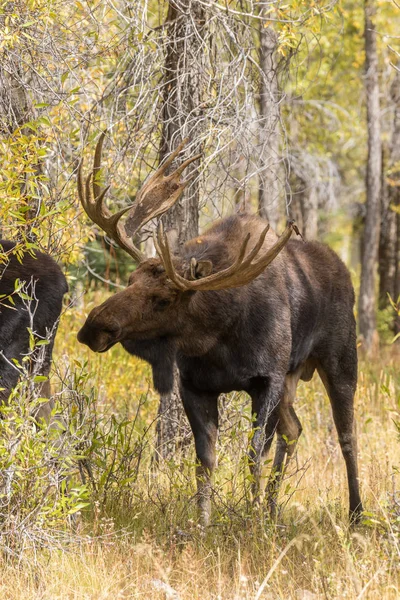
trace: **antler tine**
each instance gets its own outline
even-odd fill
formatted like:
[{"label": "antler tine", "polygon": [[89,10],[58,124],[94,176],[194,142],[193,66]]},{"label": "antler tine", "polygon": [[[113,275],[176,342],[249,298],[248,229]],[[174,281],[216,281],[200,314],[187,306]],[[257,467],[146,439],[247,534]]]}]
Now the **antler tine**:
[{"label": "antler tine", "polygon": [[93,175],[92,171],[86,178],[85,183],[85,191],[84,200],[82,203],[85,210],[91,220],[98,224],[97,221],[98,218],[102,218],[104,214],[108,217],[110,212],[105,205],[102,205],[102,201],[105,195],[109,188],[109,186],[99,193],[97,198],[92,199],[91,195],[90,186]]},{"label": "antler tine", "polygon": [[[230,275],[235,272],[238,268],[242,266],[244,258],[248,243],[250,239],[250,233],[248,233],[245,238],[242,244],[238,255],[234,263],[229,267],[221,271],[210,276],[208,276],[216,279],[223,274],[224,278]],[[203,280],[204,282],[204,277]]]},{"label": "antler tine", "polygon": [[[178,146],[166,159],[157,169],[143,186],[139,194],[144,195],[148,188],[154,186],[154,181],[164,174],[169,167],[182,150],[190,138],[185,138]],[[202,156],[199,154],[195,156],[190,158],[186,161],[175,171],[166,178],[170,179],[176,176],[176,174],[180,175],[185,167]]]},{"label": "antler tine", "polygon": [[102,210],[106,209],[107,212],[110,212],[105,204],[103,204],[103,200],[106,194],[110,188],[110,185],[109,185],[103,189],[95,199],[95,203],[96,211],[101,213]]},{"label": "antler tine", "polygon": [[[157,236],[154,236],[154,242],[156,250],[161,259],[167,275],[169,278],[180,290],[185,291],[192,289],[195,283],[200,281],[195,282],[186,279],[179,274],[174,267],[170,249],[167,237],[164,234],[162,223],[160,222],[157,232]],[[216,278],[222,275],[225,277],[230,275],[232,273],[242,264],[250,237],[248,232],[242,244],[238,255],[234,263],[229,267],[223,271],[210,276],[206,278],[208,281],[212,278]]]},{"label": "antler tine", "polygon": [[110,187],[110,185],[102,189],[97,180],[97,176],[101,167],[102,149],[105,136],[107,132],[105,129],[101,134],[96,146],[93,163],[93,168],[84,181],[82,169],[83,165],[83,161],[81,160],[78,167],[77,177],[78,181],[78,195],[81,203],[85,211],[91,220],[95,223],[113,240],[124,250],[138,262],[142,261],[144,257],[140,251],[133,243],[124,230],[123,226],[120,222],[121,217],[133,207],[128,206],[113,214],[104,203],[105,196]]},{"label": "antler tine", "polygon": [[103,144],[104,140],[107,130],[104,130],[101,134],[97,143],[95,149],[93,164],[93,169],[92,173],[93,179],[93,197],[95,201],[101,193],[101,189],[97,182],[97,177],[101,167],[102,153]]},{"label": "antler tine", "polygon": [[266,236],[270,228],[270,227],[269,223],[264,230],[262,232],[257,243],[247,257],[243,264],[247,266],[251,264],[253,259],[257,255],[261,248],[264,242]]},{"label": "antler tine", "polygon": [[85,203],[84,190],[84,183],[82,170],[83,164],[83,159],[81,159],[78,166],[77,175],[77,182],[78,196],[81,203],[84,208]]},{"label": "antler tine", "polygon": [[243,242],[237,258],[235,262],[229,269],[232,269],[242,264],[250,237],[250,233],[248,233],[245,238]]},{"label": "antler tine", "polygon": [[[187,140],[183,141],[168,157],[162,165],[155,171],[137,194],[135,203],[113,214],[104,203],[104,198],[110,186],[102,189],[99,183],[99,172],[101,168],[103,145],[107,130],[101,133],[97,142],[94,155],[92,170],[84,182],[82,171],[82,160],[78,167],[78,195],[83,207],[90,219],[105,231],[107,235],[139,262],[144,259],[140,251],[133,243],[131,238],[148,221],[166,212],[177,200],[192,179],[193,174],[181,182],[180,176],[185,168],[200,157],[200,153],[188,159],[167,176],[163,174],[181,151]],[[159,241],[160,248],[164,253],[172,269],[172,260],[167,241],[162,239],[163,233]],[[126,212],[130,213],[124,225],[119,221]]]},{"label": "antler tine", "polygon": [[175,284],[177,288],[183,291],[187,290],[187,280],[180,276],[176,271],[174,267],[168,240],[164,233],[162,222],[160,221],[157,232],[157,236],[154,236],[154,242],[156,250],[159,255],[169,279]]},{"label": "antler tine", "polygon": [[178,166],[171,174],[165,176],[165,172],[182,149],[187,140],[184,140],[177,148],[153,174],[149,178],[138,193],[136,197],[136,201],[126,221],[126,231],[131,236],[150,220],[160,216],[166,212],[177,202],[183,191],[196,174],[192,174],[184,180],[179,180],[184,169],[189,165],[200,158],[200,154],[191,157]]},{"label": "antler tine", "polygon": [[[185,161],[168,177],[173,178],[174,178],[181,175],[185,168],[192,163],[197,160],[201,158],[202,154],[200,153],[196,155],[193,155],[195,156],[189,158]],[[193,179],[196,175],[196,173],[195,173],[191,175],[189,179],[184,181],[189,181]]]},{"label": "antler tine", "polygon": [[279,237],[275,244],[269,249],[265,255],[261,256],[260,260],[253,265],[256,270],[260,269],[262,270],[276,258],[283,248],[287,243],[291,236],[293,231],[294,222],[288,222],[284,231]]},{"label": "antler tine", "polygon": [[191,289],[204,290],[211,290],[226,289],[234,287],[239,287],[247,284],[260,275],[266,267],[279,253],[286,244],[292,233],[292,224],[288,223],[286,229],[273,246],[255,263],[252,262],[261,249],[263,243],[268,230],[268,227],[263,230],[256,245],[246,258],[224,270],[201,279],[189,282]]},{"label": "antler tine", "polygon": [[177,288],[183,291],[190,290],[221,290],[248,284],[254,279],[259,276],[266,267],[279,253],[286,244],[292,234],[293,228],[293,223],[289,222],[285,230],[272,247],[255,262],[253,262],[260,251],[264,242],[269,229],[269,225],[262,231],[256,244],[246,257],[245,255],[251,234],[247,234],[242,244],[236,259],[229,267],[221,271],[197,280],[187,280],[177,273],[174,267],[167,239],[166,239],[161,226],[158,231],[158,238],[155,242],[157,251],[164,265],[167,275]]},{"label": "antler tine", "polygon": [[[178,147],[156,171],[152,175],[147,182],[145,182],[138,195],[138,201],[156,185],[167,169],[182,149],[184,145],[183,141]],[[201,158],[202,154],[198,154],[189,158],[180,165],[177,169],[167,176],[164,179],[166,183],[179,178],[183,171],[188,165]],[[193,174],[180,183],[183,185],[181,192],[185,188],[196,175],[197,174]]]},{"label": "antler tine", "polygon": [[159,168],[157,169],[156,173],[158,172],[163,174],[168,168],[179,154],[189,140],[189,138],[185,138],[177,147],[167,158]]},{"label": "antler tine", "polygon": [[[117,224],[121,217],[129,211],[133,207],[130,205],[118,211],[119,212],[113,214],[103,202],[105,196],[111,186],[109,185],[102,190],[93,202],[88,195],[90,201],[89,204],[91,212],[90,215],[93,221],[100,225],[100,221],[102,222],[102,226],[111,238],[113,234],[113,227]],[[91,172],[87,178],[87,183],[86,185],[89,193],[90,188],[90,181],[93,175]]]}]

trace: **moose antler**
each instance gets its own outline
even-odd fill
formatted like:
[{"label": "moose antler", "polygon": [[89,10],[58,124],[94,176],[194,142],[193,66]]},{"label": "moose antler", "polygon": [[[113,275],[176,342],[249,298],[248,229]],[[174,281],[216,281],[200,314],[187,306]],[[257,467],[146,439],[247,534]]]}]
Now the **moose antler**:
[{"label": "moose antler", "polygon": [[[96,145],[92,170],[84,181],[82,172],[83,160],[79,163],[78,172],[78,193],[80,201],[89,218],[123,249],[139,263],[145,258],[131,238],[145,223],[167,211],[178,199],[189,182],[194,178],[193,174],[181,182],[180,176],[185,168],[201,156],[197,155],[186,160],[174,171],[168,175],[164,175],[167,169],[178,155],[188,140],[184,140],[159,168],[153,173],[137,194],[134,203],[113,214],[104,203],[104,198],[110,186],[103,189],[98,185],[98,174],[101,166],[103,142],[107,131],[103,131]],[[125,226],[121,223],[120,219],[126,212],[130,212]]]},{"label": "moose antler", "polygon": [[237,287],[247,284],[260,275],[269,263],[273,261],[287,243],[293,231],[294,223],[289,221],[284,231],[273,246],[260,256],[258,256],[264,242],[267,233],[269,229],[269,225],[263,230],[257,242],[251,251],[246,255],[250,234],[248,233],[243,242],[237,257],[231,266],[223,270],[197,280],[188,280],[183,277],[175,270],[168,242],[160,223],[155,242],[157,251],[163,263],[167,275],[176,287],[182,291],[191,290],[219,290]]}]

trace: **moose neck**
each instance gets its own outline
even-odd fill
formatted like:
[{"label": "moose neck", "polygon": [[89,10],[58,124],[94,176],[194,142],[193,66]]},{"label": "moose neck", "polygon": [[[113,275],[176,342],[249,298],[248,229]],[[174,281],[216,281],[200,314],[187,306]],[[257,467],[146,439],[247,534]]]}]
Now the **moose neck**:
[{"label": "moose neck", "polygon": [[219,291],[198,291],[190,298],[185,316],[181,321],[175,339],[177,350],[188,356],[201,356],[210,351],[227,332],[237,325],[240,318],[241,308],[243,309],[243,300],[240,305],[240,299],[243,295],[242,288]]}]

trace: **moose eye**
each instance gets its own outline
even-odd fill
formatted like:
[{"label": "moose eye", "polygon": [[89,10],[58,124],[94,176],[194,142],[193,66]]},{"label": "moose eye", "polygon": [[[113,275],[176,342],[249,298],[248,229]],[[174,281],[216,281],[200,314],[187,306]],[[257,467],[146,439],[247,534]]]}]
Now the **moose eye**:
[{"label": "moose eye", "polygon": [[166,309],[171,304],[171,300],[170,299],[162,298],[155,296],[153,296],[152,299],[153,306],[155,310],[157,310],[161,311]]}]

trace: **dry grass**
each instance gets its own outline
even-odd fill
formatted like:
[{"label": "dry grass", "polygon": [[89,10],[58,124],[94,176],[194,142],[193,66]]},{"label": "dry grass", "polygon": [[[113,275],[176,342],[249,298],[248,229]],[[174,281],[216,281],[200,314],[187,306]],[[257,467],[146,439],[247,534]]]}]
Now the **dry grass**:
[{"label": "dry grass", "polygon": [[[297,455],[297,462],[284,484],[281,499],[283,509],[277,525],[271,525],[262,512],[252,512],[249,506],[247,472],[244,455],[249,425],[249,409],[242,410],[244,399],[239,395],[225,402],[227,415],[219,444],[219,466],[215,484],[214,520],[211,529],[204,534],[196,524],[195,517],[192,455],[173,464],[164,464],[156,474],[150,474],[145,461],[137,482],[131,486],[127,501],[118,505],[110,503],[100,513],[96,506],[85,516],[64,550],[39,549],[19,564],[2,561],[0,580],[0,597],[4,599],[103,599],[126,598],[226,600],[290,599],[307,600],[342,598],[395,599],[400,597],[400,511],[396,503],[396,467],[400,466],[400,446],[395,421],[399,419],[399,378],[395,357],[388,354],[371,365],[361,364],[357,402],[357,414],[362,492],[367,513],[364,524],[352,529],[348,527],[345,470],[332,422],[328,400],[318,379],[299,386],[297,410],[304,428]],[[58,338],[57,363],[61,371],[68,355],[88,362],[99,397],[99,410],[125,411],[128,400],[128,414],[133,414],[138,396],[149,388],[149,372],[146,366],[116,348],[106,355],[92,355],[75,343],[75,335],[83,315],[72,309],[64,318]],[[155,418],[158,398],[150,393],[138,427],[145,427]]]}]

